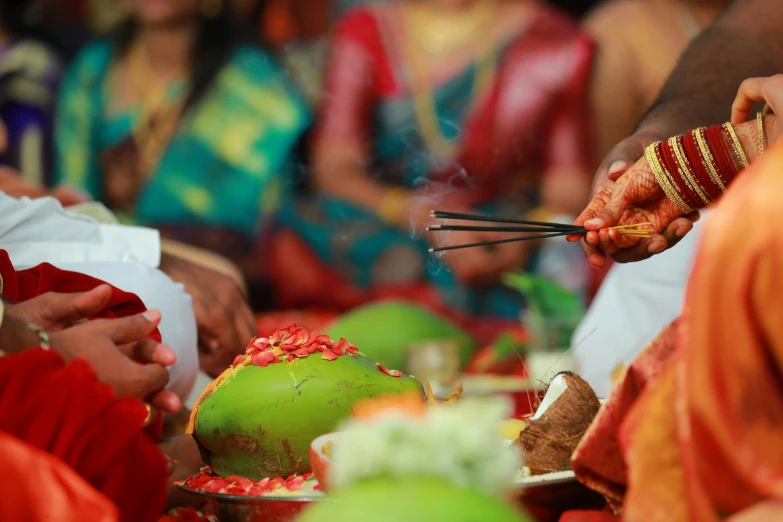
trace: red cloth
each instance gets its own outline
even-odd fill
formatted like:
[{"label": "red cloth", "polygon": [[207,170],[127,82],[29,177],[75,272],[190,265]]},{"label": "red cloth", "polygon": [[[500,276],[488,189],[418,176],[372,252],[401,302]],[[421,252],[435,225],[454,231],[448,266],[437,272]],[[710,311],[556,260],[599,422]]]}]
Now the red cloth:
[{"label": "red cloth", "polygon": [[[79,273],[61,270],[47,263],[42,264],[32,268],[20,271],[16,271],[6,251],[0,249],[0,276],[2,280],[2,297],[13,302],[23,302],[48,292],[68,293],[85,292],[106,283],[95,278]],[[142,313],[148,309],[137,295],[120,290],[112,286],[112,295],[104,309],[91,319],[109,319],[125,317]],[[149,427],[148,432],[154,440],[159,440],[162,430],[162,416],[159,415],[156,423]],[[159,342],[161,338],[160,331],[156,328],[149,337]]]},{"label": "red cloth", "polygon": [[[147,411],[142,401],[131,398],[116,398],[110,386],[100,383],[88,363],[78,359],[66,364],[55,351],[33,349],[0,358],[0,430],[60,459],[117,505],[123,522],[154,522],[163,510],[167,492],[167,464],[157,445],[144,433],[143,426]],[[10,498],[4,493],[2,505]]]},{"label": "red cloth", "polygon": [[0,485],[3,501],[0,501],[0,520],[18,522],[116,522],[120,519],[116,507],[103,495],[94,489],[77,474],[60,460],[9,435],[0,431],[0,459],[3,464],[3,472],[0,476]]}]

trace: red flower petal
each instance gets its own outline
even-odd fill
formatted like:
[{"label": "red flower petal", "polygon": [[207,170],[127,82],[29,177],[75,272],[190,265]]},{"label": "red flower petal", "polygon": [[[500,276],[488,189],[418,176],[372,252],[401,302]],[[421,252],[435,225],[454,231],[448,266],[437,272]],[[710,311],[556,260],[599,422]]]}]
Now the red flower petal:
[{"label": "red flower petal", "polygon": [[403,376],[402,372],[398,370],[390,370],[379,364],[378,367],[379,370],[387,375],[398,378]]},{"label": "red flower petal", "polygon": [[243,362],[246,356],[241,354],[234,359],[234,360],[232,364],[232,367],[236,368],[237,366]]},{"label": "red flower petal", "polygon": [[297,345],[301,345],[309,341],[310,334],[305,328],[301,327],[297,327],[292,330],[290,338],[287,339],[287,342]]},{"label": "red flower petal", "polygon": [[301,358],[308,356],[310,352],[308,347],[302,347],[297,349],[294,353],[295,356]]},{"label": "red flower petal", "polygon": [[341,348],[337,346],[333,346],[331,349],[336,355],[341,356],[345,354],[345,351]]},{"label": "red flower petal", "polygon": [[291,362],[295,359],[294,354],[290,353],[286,356],[286,360],[287,362]]},{"label": "red flower petal", "polygon": [[337,359],[338,356],[331,350],[327,348],[325,350],[324,348],[322,355],[322,359],[329,361]]},{"label": "red flower petal", "polygon": [[288,352],[292,352],[299,348],[296,344],[286,343],[281,345],[281,349],[284,351]]},{"label": "red flower petal", "polygon": [[269,362],[265,355],[270,352],[260,352],[253,355],[251,359],[252,364],[260,367],[264,367],[268,366]]}]

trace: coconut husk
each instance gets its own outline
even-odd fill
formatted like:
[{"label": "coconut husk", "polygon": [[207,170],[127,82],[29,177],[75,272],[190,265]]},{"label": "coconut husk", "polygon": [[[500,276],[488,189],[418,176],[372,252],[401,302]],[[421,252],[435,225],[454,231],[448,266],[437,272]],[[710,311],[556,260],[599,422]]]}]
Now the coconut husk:
[{"label": "coconut husk", "polygon": [[528,421],[528,425],[520,434],[516,442],[524,454],[525,465],[530,469],[532,475],[536,475],[571,470],[570,458],[600,408],[600,403],[595,393],[586,381],[577,375],[570,372],[562,372],[568,388],[563,393],[545,412],[539,419]]}]

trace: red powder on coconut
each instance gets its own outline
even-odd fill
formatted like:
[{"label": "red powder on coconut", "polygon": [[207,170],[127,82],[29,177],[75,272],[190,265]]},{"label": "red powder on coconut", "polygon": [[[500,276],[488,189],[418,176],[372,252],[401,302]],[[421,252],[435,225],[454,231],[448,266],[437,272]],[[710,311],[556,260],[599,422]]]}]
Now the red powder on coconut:
[{"label": "red powder on coconut", "polygon": [[194,491],[245,496],[255,497],[269,495],[282,488],[290,492],[300,491],[306,481],[313,479],[314,474],[310,472],[300,475],[293,475],[286,478],[281,477],[267,478],[258,481],[238,476],[219,477],[210,467],[205,467],[197,474],[192,476],[185,480],[174,482],[175,486],[182,484],[189,489]]}]

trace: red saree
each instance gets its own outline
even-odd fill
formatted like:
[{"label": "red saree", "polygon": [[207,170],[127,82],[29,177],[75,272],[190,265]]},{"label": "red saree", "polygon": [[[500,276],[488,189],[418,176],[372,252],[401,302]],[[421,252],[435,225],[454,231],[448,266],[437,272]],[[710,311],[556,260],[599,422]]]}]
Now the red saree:
[{"label": "red saree", "polygon": [[[56,352],[33,349],[0,358],[0,433],[11,436],[60,460],[117,506],[122,522],[156,521],[165,503],[167,470],[165,461],[156,444],[160,434],[160,421],[145,434],[144,423],[147,412],[142,400],[115,397],[113,388],[99,382],[88,363],[78,359],[66,364]],[[19,272],[15,271],[5,251],[0,251],[0,273],[3,285],[3,297],[19,303],[47,292],[82,292],[104,283],[96,279],[76,273],[63,271],[47,264]],[[113,294],[105,309],[96,318],[122,317],[143,312],[146,308],[137,296],[113,288]],[[8,497],[8,509],[26,509],[21,503],[24,498]],[[38,470],[29,467],[25,479],[35,480]],[[31,511],[30,518],[0,518],[4,520],[49,520],[34,517]],[[160,333],[156,330],[152,336],[160,342]],[[85,489],[85,500],[94,495]]]},{"label": "red saree", "polygon": [[[783,519],[783,294],[783,230],[779,228],[783,214],[778,198],[783,188],[783,147],[776,147],[744,173],[725,196],[705,232],[689,287],[682,319],[676,331],[676,349],[661,351],[661,358],[645,361],[646,351],[613,394],[572,459],[579,479],[621,505],[622,519],[631,522],[739,521],[756,522]],[[628,385],[634,371],[642,369],[651,377],[644,388]],[[568,521],[582,520],[573,513]]]},{"label": "red saree", "polygon": [[[5,433],[0,432],[0,455],[4,468],[0,480],[4,500],[0,504],[0,520],[19,522],[47,522],[55,520],[59,522],[119,522],[117,508],[104,496],[99,493],[62,461],[46,452],[37,449]],[[40,501],[44,495],[46,501]]]}]

